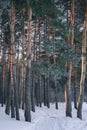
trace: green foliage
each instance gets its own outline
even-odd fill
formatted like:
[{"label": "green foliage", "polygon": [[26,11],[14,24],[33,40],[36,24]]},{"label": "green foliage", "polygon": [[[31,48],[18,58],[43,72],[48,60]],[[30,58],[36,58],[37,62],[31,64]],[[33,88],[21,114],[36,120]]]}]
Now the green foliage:
[{"label": "green foliage", "polygon": [[24,8],[25,8],[29,5],[27,5],[27,0],[9,0],[10,2],[10,8],[12,5],[12,1],[13,3],[16,8],[21,8],[19,9]]},{"label": "green foliage", "polygon": [[56,18],[57,14],[56,16],[57,12],[57,9],[53,2],[52,2],[49,0],[31,0],[30,3],[31,6],[34,14],[38,16],[42,17],[46,16],[52,18]]},{"label": "green foliage", "polygon": [[4,36],[4,40],[7,47],[8,46],[9,48],[10,40],[10,28],[9,23],[10,19],[8,11],[8,9],[4,8],[6,9],[3,9],[1,17],[2,18],[1,25],[2,23],[2,28]]},{"label": "green foliage", "polygon": [[8,23],[9,19],[10,20],[8,12],[9,11],[5,8],[6,9],[3,9],[1,17],[2,19],[2,26],[3,26]]}]

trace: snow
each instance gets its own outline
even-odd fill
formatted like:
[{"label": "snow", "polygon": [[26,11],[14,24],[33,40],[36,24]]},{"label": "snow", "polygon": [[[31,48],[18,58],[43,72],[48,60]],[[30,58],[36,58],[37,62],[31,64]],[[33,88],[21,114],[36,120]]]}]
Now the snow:
[{"label": "snow", "polygon": [[24,121],[24,117],[23,113],[24,114],[23,110],[20,110],[20,116],[21,120],[19,121],[15,121],[17,120],[13,119],[8,115],[6,115],[4,111],[5,107],[0,107],[0,130],[87,130],[87,103],[84,103],[83,106],[83,112],[82,110],[83,116],[83,120],[78,119],[76,116],[76,111],[73,106],[72,111],[72,118],[68,117],[65,116],[65,103],[59,103],[59,109],[57,110],[55,109],[55,105],[53,104],[51,104],[51,108],[49,110],[48,108],[43,106],[42,108],[36,107],[36,112],[34,113],[35,112],[30,113],[32,114],[32,121],[31,123],[27,122]]},{"label": "snow", "polygon": [[82,32],[83,31],[83,27],[80,27],[79,31]]}]

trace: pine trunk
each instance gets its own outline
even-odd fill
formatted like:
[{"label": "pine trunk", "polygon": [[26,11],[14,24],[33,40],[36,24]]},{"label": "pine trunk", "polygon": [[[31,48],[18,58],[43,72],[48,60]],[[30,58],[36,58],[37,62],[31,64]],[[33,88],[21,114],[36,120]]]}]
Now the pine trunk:
[{"label": "pine trunk", "polygon": [[22,21],[22,62],[21,75],[21,80],[20,93],[19,97],[20,105],[20,107],[21,105],[23,110],[24,108],[24,103],[25,91],[24,93],[25,89],[25,69],[24,56],[24,50],[25,52],[24,47],[25,39],[24,26],[24,10],[23,8]]},{"label": "pine trunk", "polygon": [[15,114],[14,103],[14,92],[15,91],[11,90],[11,118],[15,118]]},{"label": "pine trunk", "polygon": [[50,104],[49,99],[50,101],[50,97],[49,90],[50,92],[49,88],[50,90],[49,86],[50,88],[49,84],[50,86],[49,78],[49,73],[48,71],[47,78],[47,107],[50,108]]},{"label": "pine trunk", "polygon": [[44,106],[48,105],[46,103],[46,76],[44,74]]},{"label": "pine trunk", "polygon": [[35,112],[35,86],[34,77],[34,73],[32,71],[32,81],[31,94],[31,101],[32,111]]},{"label": "pine trunk", "polygon": [[38,82],[35,82],[35,93],[36,105],[39,106],[39,89]]},{"label": "pine trunk", "polygon": [[[69,60],[69,63],[68,61],[66,65],[67,67],[67,74],[68,72],[67,79],[68,79],[66,84],[65,87],[65,94],[66,108],[66,116],[72,117],[72,108],[71,101],[72,103],[71,92],[71,80],[72,68],[72,64]],[[69,21],[69,25],[70,25],[69,31],[70,37],[68,39],[68,45],[72,45],[74,41],[74,26],[73,28],[74,24],[74,0],[71,0],[71,13]]]},{"label": "pine trunk", "polygon": [[6,80],[5,73],[5,54],[6,48],[5,50],[5,45],[4,43],[3,47],[4,45],[3,50],[2,63],[2,108],[3,106],[5,102],[4,103],[5,99],[4,101],[5,98],[5,94],[4,96],[5,90],[5,81],[6,83],[5,78]]},{"label": "pine trunk", "polygon": [[57,84],[57,80],[55,78],[55,106],[57,110],[58,108],[58,97]]},{"label": "pine trunk", "polygon": [[72,102],[71,95],[71,69],[72,71],[71,67],[72,67],[71,63],[69,64],[68,62],[68,69],[69,67],[68,73],[68,77],[65,87],[65,95],[66,109],[66,116],[72,117],[72,111],[71,100]]},{"label": "pine trunk", "polygon": [[[78,74],[76,74],[74,82],[74,108],[77,109],[77,75]],[[77,71],[75,72],[77,73]]]},{"label": "pine trunk", "polygon": [[[31,98],[30,94],[31,84],[31,25],[32,11],[30,7],[28,7],[28,27],[27,42],[27,46],[26,59],[27,59],[26,64],[27,65],[26,68],[26,78],[25,93],[25,121],[31,122],[31,112],[30,114],[31,107],[30,109],[31,105]],[[29,3],[28,4],[29,6]]]},{"label": "pine trunk", "polygon": [[[14,72],[14,95],[15,103],[16,115],[16,120],[20,120],[19,112],[19,108],[18,95],[18,81],[16,73],[16,68],[15,64],[13,68]],[[17,74],[18,74],[18,73],[17,72]]]},{"label": "pine trunk", "polygon": [[15,8],[13,2],[12,3],[11,14],[11,18],[10,31],[10,43],[11,41],[10,46],[10,66],[11,80],[11,117],[14,118],[15,116],[14,103],[14,74],[13,69],[14,59],[13,55],[14,55],[13,51],[14,37],[14,31],[15,17]]},{"label": "pine trunk", "polygon": [[26,74],[25,87],[25,121],[31,122],[31,116],[30,109],[31,111],[30,104],[31,101],[30,96],[30,90],[31,82],[30,84],[31,78],[31,71],[27,66],[26,70]]},{"label": "pine trunk", "polygon": [[81,73],[80,86],[80,93],[78,98],[78,102],[77,115],[78,118],[82,119],[82,106],[84,98],[84,85],[86,73],[86,38],[87,24],[87,4],[86,6],[86,10],[84,23],[83,28],[82,41],[82,64]]},{"label": "pine trunk", "polygon": [[7,83],[7,91],[6,89],[7,95],[6,104],[5,113],[9,115],[10,115],[10,111],[11,103],[11,79],[10,70],[8,70],[8,74],[7,78],[8,76]]},{"label": "pine trunk", "polygon": [[41,74],[39,77],[39,104],[41,108],[42,106],[42,90],[41,92],[42,88],[41,90],[42,84],[41,82],[42,80]]}]

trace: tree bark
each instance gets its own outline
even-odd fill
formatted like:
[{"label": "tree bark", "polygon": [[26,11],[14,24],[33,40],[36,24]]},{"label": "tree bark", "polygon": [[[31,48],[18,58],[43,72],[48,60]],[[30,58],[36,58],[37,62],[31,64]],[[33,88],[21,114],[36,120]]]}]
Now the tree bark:
[{"label": "tree bark", "polygon": [[44,87],[43,85],[44,89],[44,106],[48,105],[46,103],[46,76],[44,74]]},{"label": "tree bark", "polygon": [[5,94],[4,96],[5,90],[5,84],[6,80],[5,82],[6,78],[5,73],[6,75],[5,70],[5,53],[6,51],[5,46],[5,42],[3,42],[4,46],[3,44],[3,50],[2,63],[2,108],[3,106],[5,102],[4,103],[5,99],[4,101],[5,97]]},{"label": "tree bark", "polygon": [[10,111],[11,103],[11,79],[10,70],[8,70],[8,74],[7,78],[8,76],[7,83],[7,97],[6,104],[5,113],[9,115],[10,115]]},{"label": "tree bark", "polygon": [[74,81],[74,108],[77,109],[77,70],[76,73]]},{"label": "tree bark", "polygon": [[15,104],[16,116],[16,120],[20,120],[19,109],[18,95],[18,76],[17,78],[18,74],[17,76],[18,73],[16,71],[16,62],[13,68],[14,72],[14,94]]},{"label": "tree bark", "polygon": [[21,80],[20,93],[20,98],[19,96],[20,102],[20,106],[21,104],[23,111],[24,109],[24,104],[25,90],[25,68],[24,55],[24,50],[25,52],[24,47],[25,38],[24,27],[24,8],[22,12],[23,13],[22,16],[22,62],[21,75]]},{"label": "tree bark", "polygon": [[84,85],[86,73],[86,35],[87,31],[86,33],[87,29],[87,6],[86,4],[86,9],[85,18],[83,26],[83,30],[82,39],[82,64],[81,73],[80,86],[80,93],[78,98],[78,102],[77,115],[78,118],[82,119],[82,106],[84,98]]},{"label": "tree bark", "polygon": [[39,76],[39,104],[41,108],[42,106],[42,88],[41,90],[42,86],[42,82],[41,84],[42,81],[42,78],[40,74]]},{"label": "tree bark", "polygon": [[50,108],[50,104],[49,99],[50,101],[50,95],[49,93],[50,89],[49,91],[50,87],[49,84],[50,86],[49,75],[49,71],[47,74],[47,107]]},{"label": "tree bark", "polygon": [[15,17],[15,9],[14,4],[12,1],[11,15],[10,29],[10,66],[11,80],[11,117],[14,118],[15,116],[14,103],[14,79],[13,72],[14,74],[13,70],[13,66],[14,62],[13,64],[14,60],[13,54],[14,56],[13,51],[14,37],[14,31]]},{"label": "tree bark", "polygon": [[66,77],[68,77],[65,87],[65,95],[66,109],[66,116],[72,117],[72,112],[71,99],[72,101],[71,96],[71,70],[72,70],[71,66],[72,68],[71,64],[68,63],[68,68],[69,68],[68,72],[68,76]]},{"label": "tree bark", "polygon": [[30,109],[31,111],[30,105],[31,101],[30,96],[30,90],[31,82],[30,84],[31,78],[31,71],[27,66],[26,70],[26,74],[25,87],[25,121],[31,122],[31,116]]},{"label": "tree bark", "polygon": [[57,110],[58,108],[58,97],[57,84],[57,80],[55,78],[55,106]]},{"label": "tree bark", "polygon": [[34,76],[34,72],[32,72],[32,81],[31,94],[31,101],[32,111],[35,112],[35,87]]},{"label": "tree bark", "polygon": [[31,84],[31,24],[32,12],[32,8],[31,10],[30,6],[28,2],[29,7],[28,8],[28,27],[27,42],[27,47],[26,60],[27,60],[26,63],[26,78],[25,93],[25,121],[31,122],[31,114],[30,112],[31,108],[30,110],[31,106],[31,98],[30,94]]},{"label": "tree bark", "polygon": [[[72,103],[71,94],[71,80],[72,68],[72,64],[70,61],[66,63],[67,71],[68,75],[67,76],[67,82],[65,86],[65,94],[66,108],[66,116],[72,117],[72,108],[71,101]],[[70,37],[68,39],[68,45],[72,45],[74,41],[74,26],[73,28],[74,24],[74,0],[71,0],[71,13],[69,21],[69,25],[70,25],[69,31]]]}]

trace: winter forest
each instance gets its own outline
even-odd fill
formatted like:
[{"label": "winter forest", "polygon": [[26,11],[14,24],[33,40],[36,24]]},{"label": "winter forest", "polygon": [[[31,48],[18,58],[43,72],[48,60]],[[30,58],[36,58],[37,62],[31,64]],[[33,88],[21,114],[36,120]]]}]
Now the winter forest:
[{"label": "winter forest", "polygon": [[[33,114],[38,112],[39,113],[42,109],[46,109],[54,119],[55,117],[60,122],[60,118],[56,117],[56,115],[60,108],[64,111],[63,115],[65,119],[73,120],[77,119],[79,124],[85,120],[83,115],[87,115],[87,92],[86,63],[86,59],[87,27],[87,0],[0,0],[0,111],[4,110],[3,111],[5,117],[6,115],[11,120],[15,118],[16,119],[12,121],[20,120],[19,123],[21,122],[21,118],[20,111],[22,111],[24,122],[29,123],[31,126],[33,119]],[[69,130],[74,130],[74,126],[72,129],[70,128],[63,129],[63,128],[59,126],[54,128],[47,127],[43,129],[39,128],[36,129],[32,128],[28,129],[24,128],[23,130]],[[87,130],[87,116],[85,125],[86,125],[84,129],[79,127],[80,128],[76,130]],[[53,104],[55,113],[53,116],[51,115],[53,112],[51,108]],[[74,109],[76,115],[74,119],[72,119],[74,115],[73,112]],[[83,108],[85,102],[85,111]],[[51,120],[49,124],[51,126]],[[6,130],[2,127],[1,129]],[[0,115],[3,115],[1,112]],[[61,111],[59,114],[63,112]]]}]

